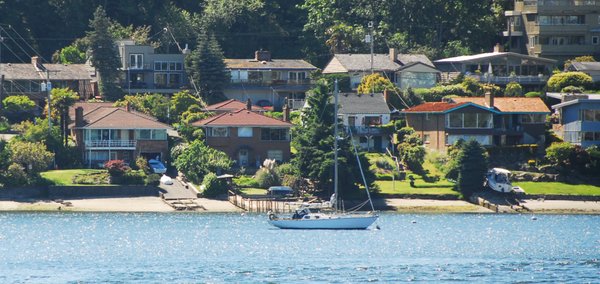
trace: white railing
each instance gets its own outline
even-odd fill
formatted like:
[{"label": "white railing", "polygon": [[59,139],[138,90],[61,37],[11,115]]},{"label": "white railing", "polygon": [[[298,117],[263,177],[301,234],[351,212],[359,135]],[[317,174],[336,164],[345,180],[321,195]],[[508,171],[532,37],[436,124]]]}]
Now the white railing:
[{"label": "white railing", "polygon": [[303,99],[288,99],[288,107],[294,110],[301,109],[303,108],[305,104],[305,100]]},{"label": "white railing", "polygon": [[545,82],[548,80],[548,76],[524,76],[520,75],[512,76],[497,76],[475,75],[468,75],[474,78],[483,83],[488,82],[494,84],[506,84],[510,82],[516,82],[521,84],[525,83],[534,84],[540,84]]},{"label": "white railing", "polygon": [[88,148],[135,148],[136,146],[136,140],[87,140],[89,141],[85,141],[85,146]]}]

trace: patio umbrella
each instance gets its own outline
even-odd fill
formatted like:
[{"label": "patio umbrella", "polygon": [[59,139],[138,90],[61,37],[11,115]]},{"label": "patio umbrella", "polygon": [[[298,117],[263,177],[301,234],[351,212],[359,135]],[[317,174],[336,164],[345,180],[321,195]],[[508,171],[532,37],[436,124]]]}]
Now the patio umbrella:
[{"label": "patio umbrella", "polygon": [[490,61],[489,64],[488,69],[488,73],[491,77],[493,74],[492,64]]}]

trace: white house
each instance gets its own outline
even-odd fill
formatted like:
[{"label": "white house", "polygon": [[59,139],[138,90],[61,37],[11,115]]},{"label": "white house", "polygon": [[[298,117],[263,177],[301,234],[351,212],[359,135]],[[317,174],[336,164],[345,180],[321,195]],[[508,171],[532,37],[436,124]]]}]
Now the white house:
[{"label": "white house", "polygon": [[343,121],[343,125],[352,132],[353,140],[364,149],[371,151],[376,151],[383,152],[390,142],[390,138],[387,134],[383,132],[381,126],[390,122],[390,118],[391,112],[385,99],[383,94],[367,94],[343,93],[339,95],[339,114]]}]

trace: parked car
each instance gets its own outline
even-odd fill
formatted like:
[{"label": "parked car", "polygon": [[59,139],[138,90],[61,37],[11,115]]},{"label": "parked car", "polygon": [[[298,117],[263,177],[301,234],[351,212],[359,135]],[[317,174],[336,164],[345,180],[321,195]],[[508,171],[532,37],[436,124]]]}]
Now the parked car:
[{"label": "parked car", "polygon": [[167,169],[164,165],[164,164],[159,161],[154,159],[150,159],[148,162],[149,165],[153,172],[158,174],[162,174],[166,173]]}]

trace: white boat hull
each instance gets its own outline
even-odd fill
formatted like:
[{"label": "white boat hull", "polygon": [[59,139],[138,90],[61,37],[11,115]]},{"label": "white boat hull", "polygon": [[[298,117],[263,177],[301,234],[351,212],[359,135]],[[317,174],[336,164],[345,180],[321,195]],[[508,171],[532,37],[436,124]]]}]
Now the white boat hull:
[{"label": "white boat hull", "polygon": [[283,229],[324,229],[341,230],[345,229],[352,230],[366,229],[374,223],[378,219],[378,215],[343,215],[339,216],[333,216],[329,218],[311,219],[302,219],[278,218],[269,220],[269,223],[274,226]]}]

